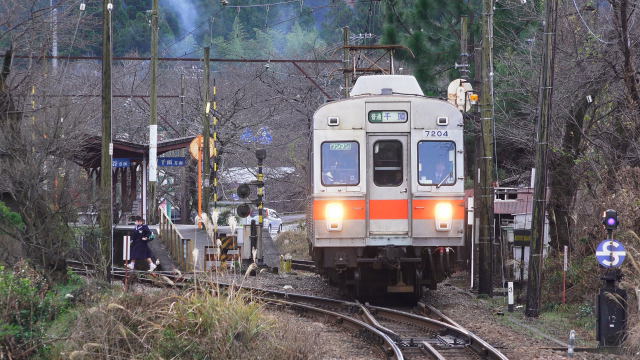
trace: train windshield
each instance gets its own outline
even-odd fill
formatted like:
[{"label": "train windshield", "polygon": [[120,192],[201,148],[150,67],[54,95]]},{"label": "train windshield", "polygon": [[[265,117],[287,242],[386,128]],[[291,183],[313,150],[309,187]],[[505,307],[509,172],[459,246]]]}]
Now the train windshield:
[{"label": "train windshield", "polygon": [[455,184],[456,179],[455,166],[455,143],[451,141],[420,141],[418,144],[418,181],[420,185],[434,185],[438,186]]},{"label": "train windshield", "polygon": [[359,185],[359,144],[355,141],[345,141],[343,142],[323,142],[321,148],[321,160],[322,184],[326,186],[334,186],[355,185]]}]

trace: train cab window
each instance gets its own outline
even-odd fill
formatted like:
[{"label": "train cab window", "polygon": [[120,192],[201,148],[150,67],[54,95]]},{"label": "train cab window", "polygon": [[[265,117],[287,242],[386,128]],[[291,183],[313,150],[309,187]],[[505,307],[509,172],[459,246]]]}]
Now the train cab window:
[{"label": "train cab window", "polygon": [[344,141],[342,142],[324,142],[321,146],[321,181],[324,186],[353,186],[359,184],[359,144],[355,141]]},{"label": "train cab window", "polygon": [[375,185],[380,186],[400,186],[403,182],[403,155],[402,142],[395,140],[382,140],[374,143],[373,148],[373,180]]},{"label": "train cab window", "polygon": [[455,143],[451,141],[420,141],[418,144],[418,183],[425,186],[434,185],[438,187],[445,185],[453,185],[456,181],[455,158],[456,153],[455,148]]}]

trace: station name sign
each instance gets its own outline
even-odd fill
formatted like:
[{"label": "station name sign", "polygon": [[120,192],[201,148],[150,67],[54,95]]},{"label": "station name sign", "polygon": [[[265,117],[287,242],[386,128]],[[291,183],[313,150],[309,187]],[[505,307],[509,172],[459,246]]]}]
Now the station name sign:
[{"label": "station name sign", "polygon": [[[186,157],[160,157],[156,160],[158,160],[158,166],[163,167],[181,166],[185,166],[186,162]],[[128,158],[112,158],[112,168],[126,168],[132,166],[132,159]]]}]

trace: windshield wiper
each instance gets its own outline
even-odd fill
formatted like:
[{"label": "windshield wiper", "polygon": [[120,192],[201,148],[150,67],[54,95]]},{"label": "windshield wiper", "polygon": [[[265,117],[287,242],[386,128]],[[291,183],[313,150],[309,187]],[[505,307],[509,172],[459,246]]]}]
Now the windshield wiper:
[{"label": "windshield wiper", "polygon": [[452,173],[449,174],[445,177],[444,178],[436,187],[437,188],[439,188],[448,178],[452,176]]}]

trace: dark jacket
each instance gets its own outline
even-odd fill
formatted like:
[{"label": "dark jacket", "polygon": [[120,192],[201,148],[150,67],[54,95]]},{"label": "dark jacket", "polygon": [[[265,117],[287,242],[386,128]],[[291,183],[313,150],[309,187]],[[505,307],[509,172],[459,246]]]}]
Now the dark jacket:
[{"label": "dark jacket", "polygon": [[[131,260],[138,260],[150,258],[152,254],[147,244],[151,232],[148,227],[149,226],[142,224],[144,225],[137,225],[133,231],[131,237],[132,239],[130,255],[131,253]],[[143,240],[142,238],[146,238],[147,240]]]}]

